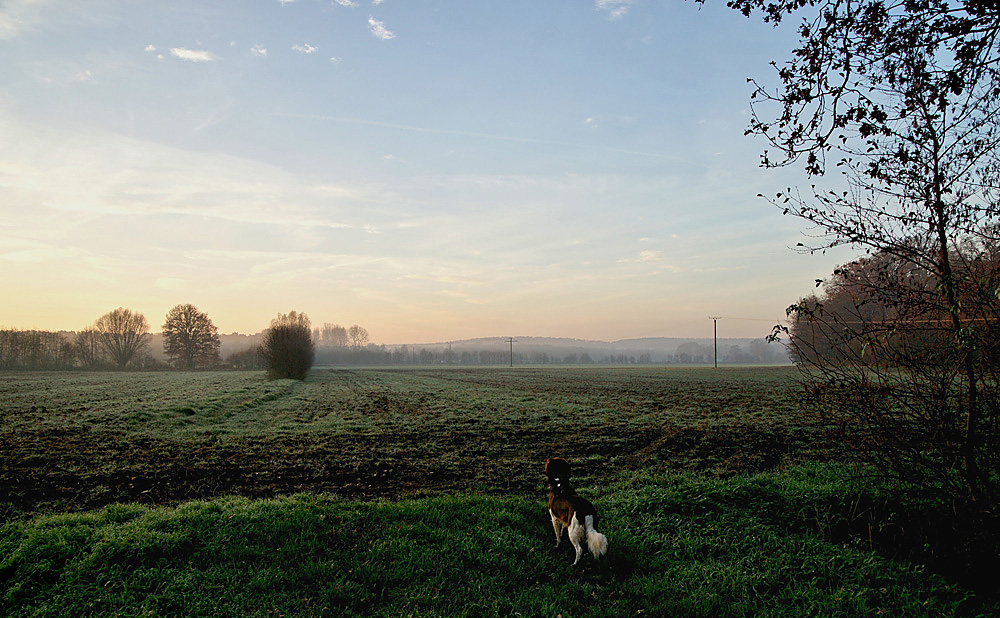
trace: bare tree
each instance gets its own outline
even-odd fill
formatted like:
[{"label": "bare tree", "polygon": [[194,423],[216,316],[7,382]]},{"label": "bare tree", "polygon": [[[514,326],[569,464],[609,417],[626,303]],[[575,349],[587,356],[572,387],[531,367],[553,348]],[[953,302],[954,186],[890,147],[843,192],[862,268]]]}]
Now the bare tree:
[{"label": "bare tree", "polygon": [[105,355],[101,340],[100,333],[92,326],[80,330],[76,336],[73,343],[75,356],[84,367],[93,368],[100,367],[105,361]]},{"label": "bare tree", "polygon": [[220,362],[220,341],[218,330],[206,313],[200,311],[192,304],[180,304],[170,310],[162,327],[165,353],[176,365],[186,369],[214,366]]},{"label": "bare tree", "polygon": [[148,322],[143,314],[119,307],[97,319],[92,327],[99,335],[101,346],[112,362],[120,369],[124,369],[137,353],[146,347],[150,338]]},{"label": "bare tree", "polygon": [[367,330],[359,325],[355,324],[350,327],[347,332],[348,340],[351,347],[356,350],[362,349],[370,340],[370,336]]},{"label": "bare tree", "polygon": [[315,359],[315,349],[311,336],[310,321],[306,314],[292,311],[288,314],[280,314],[273,320],[264,334],[264,339],[259,352],[266,365],[269,379],[287,378],[304,380]]},{"label": "bare tree", "polygon": [[0,329],[0,369],[53,369],[70,367],[72,363],[72,345],[61,333],[35,330]]},{"label": "bare tree", "polygon": [[[995,508],[1000,494],[1000,393],[996,388],[999,366],[983,350],[991,347],[998,310],[996,277],[982,248],[996,244],[1000,204],[1000,51],[1000,12],[996,3],[932,0],[893,2],[874,0],[802,2],[798,0],[734,0],[730,3],[748,13],[759,7],[774,21],[807,5],[816,13],[802,22],[793,59],[777,67],[780,86],[773,91],[757,86],[750,130],[766,138],[779,155],[762,154],[765,166],[778,166],[804,160],[805,171],[816,181],[805,194],[791,188],[775,195],[774,204],[813,226],[815,240],[802,246],[809,252],[847,244],[871,256],[842,269],[832,283],[838,290],[789,308],[793,317],[807,320],[827,349],[814,347],[799,358],[811,366],[807,378],[821,408],[842,424],[848,438],[876,461],[880,472],[985,512]],[[843,176],[828,187],[816,186],[833,160]]]},{"label": "bare tree", "polygon": [[338,324],[328,323],[324,323],[322,329],[317,329],[315,338],[317,343],[325,346],[336,347],[346,347],[348,344],[348,331],[342,326]]}]

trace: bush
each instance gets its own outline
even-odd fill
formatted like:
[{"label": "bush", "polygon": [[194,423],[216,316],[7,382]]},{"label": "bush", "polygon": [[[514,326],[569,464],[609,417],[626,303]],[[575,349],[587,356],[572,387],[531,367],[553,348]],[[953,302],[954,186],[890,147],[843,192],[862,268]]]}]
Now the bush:
[{"label": "bush", "polygon": [[315,350],[311,335],[311,327],[309,319],[305,314],[293,311],[286,315],[279,314],[271,323],[270,328],[265,331],[264,340],[260,347],[260,355],[264,361],[269,379],[279,379],[286,378],[304,380],[315,359]]}]

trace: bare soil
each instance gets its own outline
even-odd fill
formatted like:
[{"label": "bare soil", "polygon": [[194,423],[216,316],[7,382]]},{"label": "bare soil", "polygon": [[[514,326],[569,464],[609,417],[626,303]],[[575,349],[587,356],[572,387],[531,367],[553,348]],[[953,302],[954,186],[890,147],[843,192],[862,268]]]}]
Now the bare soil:
[{"label": "bare soil", "polygon": [[[108,387],[99,374],[23,376],[7,383],[12,403],[0,411],[0,515],[15,516],[41,511],[90,509],[118,502],[161,504],[228,494],[263,497],[300,492],[327,492],[347,498],[387,498],[443,491],[544,492],[544,458],[558,454],[575,462],[581,487],[609,475],[665,467],[722,475],[770,470],[792,462],[831,456],[822,429],[794,407],[790,373],[755,373],[749,370],[710,375],[703,371],[621,370],[470,371],[443,370],[339,370],[318,373],[305,384],[267,383],[257,374],[168,374],[114,375],[119,383]],[[737,406],[751,404],[746,414]]]}]

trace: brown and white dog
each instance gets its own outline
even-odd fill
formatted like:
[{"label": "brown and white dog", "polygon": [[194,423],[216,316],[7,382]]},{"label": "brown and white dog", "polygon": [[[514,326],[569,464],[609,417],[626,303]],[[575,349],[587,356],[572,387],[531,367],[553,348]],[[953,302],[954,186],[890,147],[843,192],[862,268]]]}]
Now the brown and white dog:
[{"label": "brown and white dog", "polygon": [[570,483],[570,464],[561,458],[548,458],[544,468],[550,484],[548,507],[556,537],[556,547],[559,545],[563,529],[568,527],[570,541],[577,552],[573,565],[577,564],[583,552],[582,544],[585,539],[588,547],[595,559],[607,552],[607,537],[596,530],[597,512],[592,503],[577,494]]}]

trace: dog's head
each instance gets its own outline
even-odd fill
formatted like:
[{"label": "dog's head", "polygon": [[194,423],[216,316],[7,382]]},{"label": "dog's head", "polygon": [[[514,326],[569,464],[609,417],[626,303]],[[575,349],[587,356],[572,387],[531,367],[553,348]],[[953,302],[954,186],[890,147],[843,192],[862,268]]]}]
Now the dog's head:
[{"label": "dog's head", "polygon": [[556,457],[547,459],[545,465],[545,472],[548,477],[553,490],[557,491],[569,486],[569,481],[571,472],[571,468],[568,462],[560,458]]}]

